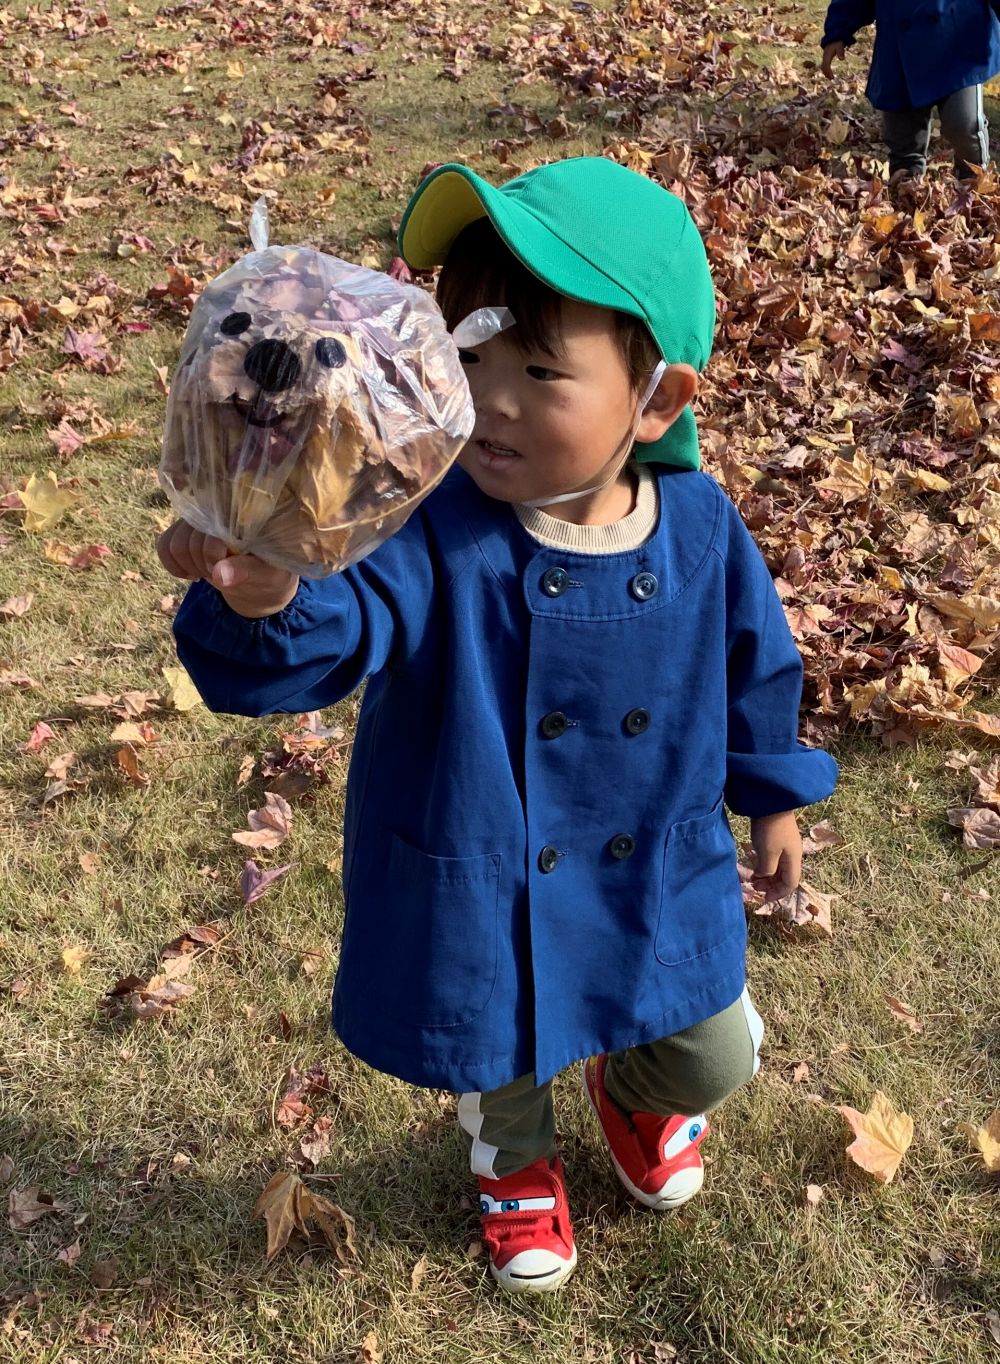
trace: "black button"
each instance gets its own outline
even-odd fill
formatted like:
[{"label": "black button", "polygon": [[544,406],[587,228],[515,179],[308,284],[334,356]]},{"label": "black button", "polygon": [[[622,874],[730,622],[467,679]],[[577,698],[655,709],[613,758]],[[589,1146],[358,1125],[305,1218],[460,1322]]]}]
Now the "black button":
[{"label": "black button", "polygon": [[648,711],[642,708],[637,708],[630,711],[626,716],[624,722],[627,732],[632,735],[642,734],[650,725],[650,716]]},{"label": "black button", "polygon": [[658,580],[652,572],[644,571],[636,575],[632,580],[630,586],[633,595],[640,601],[645,601],[655,596],[658,590]]},{"label": "black button", "polygon": [[557,849],[550,845],[546,845],[541,851],[539,855],[538,862],[540,870],[544,873],[549,873],[554,870],[559,860],[559,853]]},{"label": "black button", "polygon": [[569,725],[568,717],[562,711],[554,711],[544,716],[541,722],[541,729],[544,736],[549,739],[558,738],[564,734]]},{"label": "black button", "polygon": [[555,567],[546,571],[542,578],[542,589],[549,597],[557,597],[561,595],[567,590],[570,581],[568,572],[563,567]]},{"label": "black button", "polygon": [[634,853],[636,846],[636,840],[629,834],[618,834],[612,838],[609,847],[612,856],[618,860],[625,860]]}]

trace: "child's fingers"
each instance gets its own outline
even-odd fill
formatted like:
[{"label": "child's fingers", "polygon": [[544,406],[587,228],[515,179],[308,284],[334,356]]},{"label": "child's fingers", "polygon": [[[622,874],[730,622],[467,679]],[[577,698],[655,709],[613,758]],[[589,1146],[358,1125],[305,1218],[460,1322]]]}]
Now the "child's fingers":
[{"label": "child's fingers", "polygon": [[245,592],[258,593],[265,597],[277,596],[285,589],[291,580],[291,575],[287,571],[273,566],[252,555],[239,555],[223,558],[214,565],[209,580],[218,588],[228,590],[239,588]]},{"label": "child's fingers", "polygon": [[158,555],[165,568],[174,576],[186,579],[196,579],[202,575],[190,554],[190,542],[194,530],[186,521],[177,521],[159,536],[156,545]]}]

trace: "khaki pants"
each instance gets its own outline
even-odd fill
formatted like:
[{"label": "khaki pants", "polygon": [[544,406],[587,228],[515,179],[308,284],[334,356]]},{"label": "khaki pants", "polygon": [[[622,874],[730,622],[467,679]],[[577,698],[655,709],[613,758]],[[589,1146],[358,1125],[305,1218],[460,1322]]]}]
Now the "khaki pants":
[{"label": "khaki pants", "polygon": [[[611,1055],[604,1075],[609,1094],[625,1111],[695,1116],[715,1107],[756,1073],[763,1026],[746,990],[738,1001],[723,1011],[679,1033]],[[537,1087],[533,1075],[525,1075],[498,1090],[460,1095],[457,1115],[468,1145],[472,1172],[487,1178],[503,1178],[556,1153],[551,1081]]]}]

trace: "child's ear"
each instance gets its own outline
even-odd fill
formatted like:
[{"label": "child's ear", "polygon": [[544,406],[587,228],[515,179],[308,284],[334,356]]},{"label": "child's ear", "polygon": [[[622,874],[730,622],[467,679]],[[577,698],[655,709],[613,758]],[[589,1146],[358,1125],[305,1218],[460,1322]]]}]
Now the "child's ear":
[{"label": "child's ear", "polygon": [[653,393],[648,400],[637,429],[636,438],[638,442],[653,442],[661,438],[688,405],[696,392],[699,384],[698,373],[687,363],[677,363],[667,367]]}]

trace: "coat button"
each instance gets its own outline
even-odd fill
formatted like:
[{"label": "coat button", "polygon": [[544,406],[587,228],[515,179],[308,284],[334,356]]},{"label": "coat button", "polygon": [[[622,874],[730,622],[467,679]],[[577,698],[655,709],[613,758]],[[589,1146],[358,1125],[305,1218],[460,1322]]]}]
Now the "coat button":
[{"label": "coat button", "polygon": [[630,834],[618,834],[612,838],[609,847],[612,856],[618,860],[625,860],[633,854],[636,848],[636,841]]},{"label": "coat button", "polygon": [[658,581],[653,573],[646,571],[642,571],[631,580],[630,588],[633,595],[640,601],[645,601],[655,596],[658,590]]},{"label": "coat button", "polygon": [[568,572],[563,567],[555,567],[547,570],[543,576],[541,582],[542,589],[545,594],[553,598],[561,596],[567,589],[570,581]]},{"label": "coat button", "polygon": [[627,732],[632,735],[642,734],[650,725],[650,716],[648,711],[642,708],[635,708],[626,715],[624,722]]},{"label": "coat button", "polygon": [[544,873],[551,873],[555,868],[559,860],[559,853],[557,849],[550,845],[546,845],[541,851],[539,855],[538,862],[540,870]]},{"label": "coat button", "polygon": [[554,711],[544,716],[541,722],[541,731],[545,738],[553,739],[562,736],[566,731],[569,725],[568,717],[561,711]]}]

